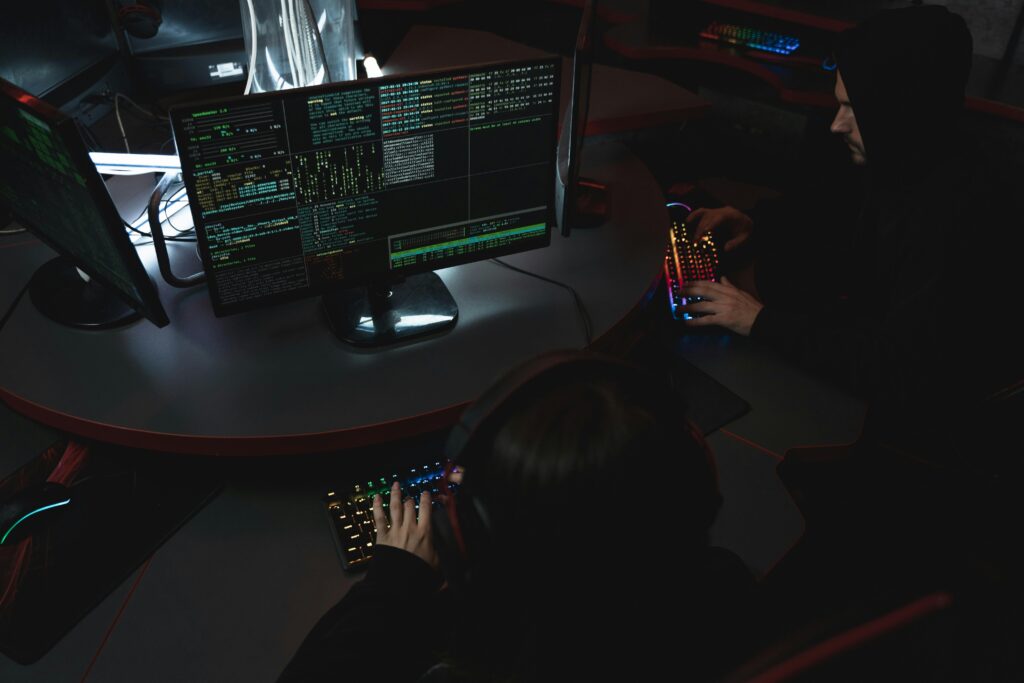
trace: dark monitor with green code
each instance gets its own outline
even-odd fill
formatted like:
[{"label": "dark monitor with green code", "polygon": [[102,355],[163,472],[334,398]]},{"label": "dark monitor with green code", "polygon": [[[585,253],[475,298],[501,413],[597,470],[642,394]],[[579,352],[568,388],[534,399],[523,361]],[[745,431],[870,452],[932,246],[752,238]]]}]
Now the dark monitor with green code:
[{"label": "dark monitor with green code", "polygon": [[473,66],[439,72],[354,81],[254,95],[174,108],[170,115],[215,313],[221,315],[356,286],[396,288],[417,274],[549,245],[554,221],[554,189],[560,60],[552,58]]},{"label": "dark monitor with green code", "polygon": [[86,150],[73,119],[14,85],[0,78],[0,202],[9,206],[18,222],[59,253],[61,257],[39,268],[28,290],[39,311],[60,322],[78,327],[95,328],[114,326],[137,318],[141,314],[160,327],[169,323],[157,292],[125,230],[123,221]]}]

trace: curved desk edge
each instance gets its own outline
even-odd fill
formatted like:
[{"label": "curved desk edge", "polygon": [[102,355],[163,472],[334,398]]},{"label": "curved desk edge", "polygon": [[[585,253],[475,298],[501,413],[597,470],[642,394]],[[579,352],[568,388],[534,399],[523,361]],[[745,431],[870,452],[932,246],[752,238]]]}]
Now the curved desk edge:
[{"label": "curved desk edge", "polygon": [[[47,426],[77,436],[120,446],[170,453],[224,457],[295,455],[324,453],[368,446],[415,437],[451,427],[470,403],[456,404],[434,411],[397,420],[339,430],[314,433],[250,436],[212,435],[193,435],[155,432],[109,424],[79,417],[41,405],[0,388],[0,400],[20,414]],[[662,278],[659,271],[642,300],[601,336],[593,340],[592,348],[601,342],[615,337],[650,301]]]},{"label": "curved desk edge", "polygon": [[468,404],[453,405],[436,411],[399,420],[354,428],[318,433],[254,436],[202,436],[153,432],[103,423],[81,418],[45,407],[0,388],[0,399],[16,412],[53,428],[81,437],[121,446],[181,454],[243,457],[250,456],[293,455],[321,453],[366,446],[417,436],[451,426]]},{"label": "curved desk edge", "polygon": [[[120,446],[181,454],[232,457],[316,454],[362,447],[418,436],[451,427],[470,403],[455,404],[430,412],[401,419],[353,428],[313,433],[257,436],[193,435],[156,432],[114,425],[74,416],[64,412],[46,407],[0,388],[0,400],[20,414],[47,426],[77,436]],[[600,336],[592,340],[591,348],[616,337],[650,302],[663,277],[660,269],[641,300]]]}]

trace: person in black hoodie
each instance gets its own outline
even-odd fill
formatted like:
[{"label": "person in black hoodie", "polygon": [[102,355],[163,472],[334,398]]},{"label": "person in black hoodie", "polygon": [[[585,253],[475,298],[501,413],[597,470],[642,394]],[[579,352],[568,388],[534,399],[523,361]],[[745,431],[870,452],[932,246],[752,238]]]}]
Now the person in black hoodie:
[{"label": "person in black hoodie", "polygon": [[[964,125],[964,92],[971,64],[973,42],[962,18],[937,5],[884,11],[840,35],[835,93],[840,106],[830,129],[847,144],[853,164],[864,166],[867,187],[848,249],[850,267],[832,274],[842,287],[823,302],[818,281],[787,281],[781,274],[802,272],[755,261],[756,296],[724,282],[691,284],[685,293],[706,298],[688,309],[710,315],[690,321],[692,325],[717,324],[773,347],[793,361],[865,398],[868,410],[860,439],[844,450],[819,451],[810,459],[810,449],[790,451],[779,468],[780,476],[797,499],[808,525],[804,538],[767,579],[764,586],[778,613],[794,621],[820,617],[850,606],[894,602],[930,589],[954,589],[983,605],[1015,584],[1005,541],[1019,534],[1008,501],[1019,498],[1002,485],[1021,461],[1019,407],[1001,398],[1022,376],[1018,316],[1021,287],[1013,266],[1019,257],[1019,213],[1008,210],[1019,193],[974,148]],[[728,252],[742,244],[769,259],[780,251],[767,244],[786,220],[800,220],[774,206],[748,217],[732,207],[694,212],[699,235],[712,229],[724,236]]]},{"label": "person in black hoodie", "polygon": [[[693,326],[719,325],[769,345],[809,370],[828,378],[867,400],[869,412],[861,442],[879,444],[937,462],[989,469],[1001,469],[1013,455],[1008,444],[993,439],[982,446],[987,416],[994,412],[987,398],[1023,377],[1013,315],[1021,288],[1006,257],[1016,258],[1017,227],[1005,219],[1007,194],[973,149],[963,121],[964,92],[972,60],[972,39],[962,18],[937,5],[884,11],[841,35],[837,52],[836,96],[840,106],[830,129],[848,145],[853,164],[866,166],[867,194],[850,241],[848,266],[837,278],[841,284],[832,300],[821,303],[818,281],[793,282],[795,269],[773,267],[770,261],[755,264],[756,296],[732,285],[729,281],[691,283],[684,293],[704,298],[687,309],[705,315],[688,322]],[[773,206],[751,218],[732,207],[697,211],[689,217],[698,237],[712,230],[724,237],[726,252],[749,242],[755,252],[772,253],[765,245],[786,220],[797,220]],[[786,211],[800,211],[790,201]]]},{"label": "person in black hoodie", "polygon": [[378,497],[374,502],[375,524],[382,530],[366,577],[320,620],[279,678],[279,682],[344,679],[457,683],[491,681],[634,680],[676,670],[692,681],[708,680],[735,663],[754,639],[753,578],[737,555],[710,545],[708,532],[721,504],[715,464],[700,434],[685,418],[687,408],[679,396],[659,379],[619,361],[585,353],[554,352],[517,368],[468,409],[450,437],[447,453],[463,472],[453,509],[431,507],[426,493],[421,499],[419,518],[397,488],[392,489],[390,530]]}]

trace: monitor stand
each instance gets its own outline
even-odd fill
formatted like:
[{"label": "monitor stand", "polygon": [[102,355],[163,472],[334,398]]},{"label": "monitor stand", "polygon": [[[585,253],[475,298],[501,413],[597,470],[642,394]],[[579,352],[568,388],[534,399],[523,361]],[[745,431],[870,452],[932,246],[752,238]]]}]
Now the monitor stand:
[{"label": "monitor stand", "polygon": [[105,329],[124,325],[140,318],[140,314],[102,284],[84,278],[72,262],[64,257],[57,257],[44,264],[34,273],[29,286],[29,295],[34,305],[42,314],[58,323],[72,327],[90,329]]},{"label": "monitor stand", "polygon": [[453,327],[458,316],[458,307],[446,286],[434,272],[410,276],[399,282],[376,282],[364,287],[353,287],[323,294],[322,301],[329,325],[338,338],[355,346],[368,347],[386,345],[437,332]]}]

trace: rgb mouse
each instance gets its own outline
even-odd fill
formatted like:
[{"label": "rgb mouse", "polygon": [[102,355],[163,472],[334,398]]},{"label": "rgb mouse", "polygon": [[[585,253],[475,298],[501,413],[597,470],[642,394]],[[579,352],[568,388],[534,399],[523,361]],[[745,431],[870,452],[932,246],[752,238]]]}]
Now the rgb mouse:
[{"label": "rgb mouse", "polygon": [[71,503],[71,496],[68,488],[60,484],[48,482],[43,484],[27,487],[0,503],[0,546],[7,546],[15,544],[47,525]]}]

